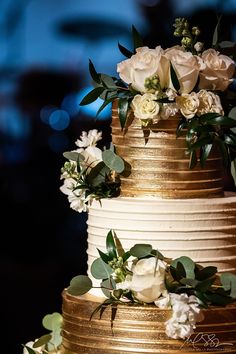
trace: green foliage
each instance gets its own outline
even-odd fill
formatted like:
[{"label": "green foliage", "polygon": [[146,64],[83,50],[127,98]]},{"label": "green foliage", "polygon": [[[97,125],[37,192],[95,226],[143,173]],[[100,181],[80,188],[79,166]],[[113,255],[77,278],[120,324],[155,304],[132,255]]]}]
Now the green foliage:
[{"label": "green foliage", "polygon": [[151,255],[152,247],[151,245],[147,244],[135,244],[130,250],[130,254],[134,257],[138,258],[138,259],[146,257]]},{"label": "green foliage", "polygon": [[71,279],[70,285],[68,289],[68,293],[75,296],[82,295],[88,292],[92,287],[92,282],[88,276],[84,275],[79,275]]},{"label": "green foliage", "polygon": [[124,169],[124,160],[113,152],[114,151],[108,150],[104,150],[102,153],[102,157],[103,161],[107,167],[111,170],[113,170],[118,173],[122,173]]},{"label": "green foliage", "polygon": [[105,279],[109,278],[112,272],[112,268],[101,259],[99,258],[95,260],[94,261],[91,266],[91,272],[92,276],[96,279]]},{"label": "green foliage", "polygon": [[225,272],[227,273],[223,273],[220,277],[221,282],[225,291],[230,291],[230,296],[234,299],[236,299],[236,275],[231,273]]}]

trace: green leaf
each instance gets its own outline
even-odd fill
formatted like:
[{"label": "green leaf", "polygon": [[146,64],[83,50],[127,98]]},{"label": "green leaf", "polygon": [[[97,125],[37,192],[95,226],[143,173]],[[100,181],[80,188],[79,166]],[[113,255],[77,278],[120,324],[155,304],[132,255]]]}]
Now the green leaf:
[{"label": "green leaf", "polygon": [[176,73],[172,64],[171,62],[170,64],[170,68],[171,80],[175,90],[178,92],[180,88],[180,84]]},{"label": "green leaf", "polygon": [[216,26],[214,30],[212,41],[212,45],[213,47],[217,47],[218,42],[218,38],[220,26],[221,17],[223,16],[219,16]]},{"label": "green leaf", "polygon": [[101,289],[104,294],[107,298],[110,298],[111,292],[112,290],[116,289],[116,283],[113,278],[110,277],[109,279],[106,279],[101,282]]},{"label": "green leaf", "polygon": [[192,169],[196,166],[198,160],[197,159],[197,155],[195,150],[190,152],[189,168]]},{"label": "green leaf", "polygon": [[182,135],[183,134],[184,134],[183,130],[186,129],[187,125],[186,119],[181,119],[181,120],[178,125],[176,131],[176,137],[178,137]]},{"label": "green leaf", "polygon": [[234,181],[234,185],[236,186],[236,159],[235,159],[231,161],[231,164],[230,169],[232,177]]},{"label": "green leaf", "polygon": [[213,144],[211,143],[209,144],[203,145],[201,148],[200,161],[201,167],[204,167],[206,161],[211,151]]},{"label": "green leaf", "polygon": [[208,121],[207,124],[212,125],[221,125],[229,127],[236,127],[236,120],[226,116],[220,116],[213,118]]},{"label": "green leaf", "polygon": [[224,141],[226,144],[236,146],[236,135],[233,133],[228,133],[226,134],[225,132],[224,137]]},{"label": "green leaf", "polygon": [[125,167],[124,160],[113,152],[114,151],[108,150],[104,150],[102,153],[102,159],[106,166],[115,171],[118,173],[119,173],[123,172]]},{"label": "green leaf", "polygon": [[101,82],[100,78],[100,74],[98,74],[91,60],[89,58],[89,71],[91,76],[93,80],[94,81],[99,84]]},{"label": "green leaf", "polygon": [[100,86],[95,88],[87,94],[82,100],[79,105],[80,105],[80,106],[89,104],[95,101],[105,89],[104,87],[100,87]]},{"label": "green leaf", "polygon": [[196,290],[200,291],[201,292],[205,292],[209,290],[214,282],[215,282],[215,278],[208,278],[210,279],[205,279],[199,282],[196,286]]},{"label": "green leaf", "polygon": [[122,55],[123,54],[125,57],[130,58],[134,53],[129,50],[123,46],[118,42],[118,47]]},{"label": "green leaf", "polygon": [[180,282],[181,284],[190,286],[194,288],[197,286],[198,282],[198,281],[194,279],[182,278],[181,278]]},{"label": "green leaf", "polygon": [[105,100],[98,110],[96,114],[96,117],[100,114],[103,109],[112,102],[113,102],[116,97],[117,96],[115,96],[110,98],[106,100]]},{"label": "green leaf", "polygon": [[63,319],[61,314],[57,312],[53,312],[55,313],[49,314],[44,316],[42,322],[43,327],[48,330],[53,331],[56,329],[61,327]]},{"label": "green leaf", "polygon": [[190,151],[196,150],[204,146],[205,145],[212,144],[213,140],[213,139],[210,135],[205,137],[206,136],[201,137],[193,144],[191,144],[191,146],[189,148]]},{"label": "green leaf", "polygon": [[131,255],[130,251],[128,251],[124,253],[122,257],[123,259],[123,263],[125,263]]},{"label": "green leaf", "polygon": [[118,102],[118,111],[120,123],[122,129],[124,128],[127,118],[128,111],[129,107],[129,101],[125,98],[120,98]]},{"label": "green leaf", "polygon": [[45,345],[50,341],[52,337],[51,334],[47,334],[42,336],[33,344],[33,348],[37,348]]},{"label": "green leaf", "polygon": [[161,260],[165,260],[163,259],[165,258],[160,251],[152,249],[151,254],[155,256],[157,258]]},{"label": "green leaf", "polygon": [[219,137],[215,136],[215,139],[214,139],[217,144],[217,145],[219,148],[222,156],[222,160],[225,168],[227,168],[227,167],[229,163],[229,157],[228,150],[225,144]]},{"label": "green leaf", "polygon": [[130,254],[134,257],[139,258],[143,258],[151,254],[152,248],[152,246],[148,244],[135,244],[130,250]]},{"label": "green leaf", "polygon": [[80,161],[84,161],[85,157],[84,159],[84,156],[77,152],[73,151],[67,151],[69,152],[64,152],[63,155],[66,159],[78,162]]},{"label": "green leaf", "polygon": [[117,90],[117,86],[115,82],[111,76],[105,74],[101,74],[101,81],[103,82],[104,86],[105,86],[109,89],[113,89]]},{"label": "green leaf", "polygon": [[178,258],[173,260],[171,264],[173,267],[177,268],[178,263],[181,263],[183,266],[186,274],[186,278],[195,279],[195,271],[194,273],[195,268],[195,264],[192,259],[186,256],[182,256]]},{"label": "green leaf", "polygon": [[141,36],[133,24],[132,27],[132,35],[133,39],[134,51],[137,47],[138,48],[143,46],[143,40]]},{"label": "green leaf", "polygon": [[110,230],[107,235],[106,238],[106,246],[107,252],[110,258],[111,256],[112,260],[113,258],[117,258],[117,254],[115,240],[114,242],[113,232]]},{"label": "green leaf", "polygon": [[112,268],[108,265],[100,258],[99,258],[95,260],[94,261],[91,266],[91,272],[92,276],[96,279],[108,279],[112,273],[113,272]]},{"label": "green leaf", "polygon": [[110,170],[105,164],[103,161],[100,161],[96,166],[91,169],[89,173],[86,177],[86,181],[92,186],[95,187],[99,185],[104,182],[105,182],[107,174],[109,174]]},{"label": "green leaf", "polygon": [[103,252],[101,250],[97,249],[101,259],[106,263],[108,264],[109,261],[113,259],[113,258],[109,256]]},{"label": "green leaf", "polygon": [[80,275],[73,278],[72,279],[70,283],[70,285],[68,289],[68,293],[75,296],[82,295],[88,292],[92,287],[92,282],[90,278],[88,276],[84,275]]},{"label": "green leaf", "polygon": [[219,305],[224,306],[228,304],[232,301],[230,298],[231,297],[220,295],[222,294],[212,293],[205,293],[205,296],[208,301],[213,305]]},{"label": "green leaf", "polygon": [[229,117],[236,120],[236,107],[233,107],[228,114]]},{"label": "green leaf", "polygon": [[204,280],[213,276],[217,273],[217,267],[212,266],[208,266],[202,269],[198,272],[196,274],[196,279],[199,280]]},{"label": "green leaf", "polygon": [[236,275],[228,272],[224,273],[223,272],[220,276],[220,279],[223,286],[224,290],[230,290],[230,296],[234,299],[236,299]]}]

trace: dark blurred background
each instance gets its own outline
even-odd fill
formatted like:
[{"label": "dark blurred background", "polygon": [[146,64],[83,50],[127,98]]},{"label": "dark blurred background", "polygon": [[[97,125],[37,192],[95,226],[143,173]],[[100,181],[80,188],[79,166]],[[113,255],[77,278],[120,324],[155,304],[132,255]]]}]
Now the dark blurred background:
[{"label": "dark blurred background", "polygon": [[116,64],[123,59],[117,47],[118,41],[123,45],[131,48],[131,29],[132,23],[143,36],[147,45],[154,47],[160,44],[165,48],[178,43],[172,35],[174,18],[186,16],[203,29],[205,42],[210,45],[217,14],[223,13],[222,32],[222,39],[235,40],[236,34],[236,0],[162,0],[17,0],[1,0],[0,5],[0,180],[1,214],[1,275],[2,280],[1,303],[3,310],[1,352],[11,354],[21,354],[22,344],[45,333],[41,325],[41,320],[45,314],[61,310],[61,293],[74,275],[86,273],[86,213],[80,214],[70,209],[66,196],[60,192],[60,169],[64,162],[62,153],[75,147],[74,143],[82,131],[96,128],[103,131],[103,144],[110,142],[110,107],[104,110],[98,120],[94,119],[96,111],[101,103],[97,101],[89,106],[79,107],[80,99],[92,88],[88,69],[88,60],[92,59],[98,71],[116,75]]}]

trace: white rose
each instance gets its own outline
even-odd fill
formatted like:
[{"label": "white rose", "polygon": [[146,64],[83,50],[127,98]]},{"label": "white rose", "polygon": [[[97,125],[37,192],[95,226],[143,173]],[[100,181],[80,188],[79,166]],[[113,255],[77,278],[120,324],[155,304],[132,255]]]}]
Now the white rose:
[{"label": "white rose", "polygon": [[200,72],[200,78],[199,87],[200,89],[217,90],[223,91],[227,89],[228,85],[232,82],[232,78],[234,73],[235,67],[234,61],[229,57],[225,55],[221,54],[217,51],[213,49],[208,49],[202,53],[202,59],[205,64],[205,69]]},{"label": "white rose", "polygon": [[117,71],[121,79],[128,84],[130,84],[136,90],[142,93],[147,91],[144,85],[146,79],[156,74],[159,77],[161,89],[166,86],[168,74],[169,66],[169,62],[163,54],[163,50],[159,45],[155,49],[151,49],[145,46],[136,49],[136,53],[129,59],[123,61],[117,64]]},{"label": "white rose", "polygon": [[82,133],[79,140],[78,138],[75,142],[75,143],[78,147],[83,148],[90,146],[95,146],[98,141],[102,139],[102,132],[98,132],[96,129],[92,129],[94,130],[90,130],[88,133],[84,131]]},{"label": "white rose", "polygon": [[139,95],[139,94],[134,97],[131,103],[131,107],[133,110],[135,117],[140,119],[146,121],[153,119],[158,119],[158,115],[160,108],[159,104],[156,100],[156,96],[154,94],[150,93],[146,93],[143,95]]},{"label": "white rose", "polygon": [[161,112],[160,113],[161,119],[165,120],[169,118],[170,116],[174,116],[178,113],[179,109],[176,103],[164,103],[161,108]]},{"label": "white rose", "polygon": [[219,96],[210,91],[204,90],[203,89],[198,92],[199,105],[197,115],[199,116],[203,114],[211,112],[212,113],[218,113],[223,115],[224,113]]},{"label": "white rose", "polygon": [[[188,93],[192,91],[195,86],[197,82],[200,70],[202,66],[202,63],[199,57],[195,56],[189,52],[184,52],[181,47],[176,46],[170,48],[165,51],[165,55],[171,62],[176,74],[180,84],[180,88],[179,93]],[[169,82],[168,87],[175,89],[171,80],[171,76],[169,74]]]},{"label": "white rose", "polygon": [[197,93],[193,92],[189,94],[182,94],[181,96],[177,96],[176,98],[176,102],[182,114],[186,119],[190,119],[194,117],[196,114],[198,110],[199,104],[199,99]]},{"label": "white rose", "polygon": [[141,301],[147,303],[151,303],[157,300],[161,295],[166,293],[165,282],[165,274],[166,264],[160,260],[156,261],[156,257],[149,257],[151,258],[143,259],[139,260],[132,268],[133,275],[132,280],[130,285],[130,289],[134,292],[136,298]]}]

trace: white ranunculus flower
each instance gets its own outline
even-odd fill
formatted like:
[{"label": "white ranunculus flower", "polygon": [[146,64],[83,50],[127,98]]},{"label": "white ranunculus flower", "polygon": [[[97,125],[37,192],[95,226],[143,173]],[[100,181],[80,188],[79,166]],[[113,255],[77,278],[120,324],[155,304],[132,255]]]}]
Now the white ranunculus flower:
[{"label": "white ranunculus flower", "polygon": [[158,115],[160,110],[160,106],[156,100],[156,96],[154,94],[150,93],[146,93],[142,95],[136,95],[133,99],[131,103],[131,107],[133,110],[135,117],[140,119],[144,121],[148,121],[153,119],[157,119],[158,121]]},{"label": "white ranunculus flower", "polygon": [[200,72],[200,77],[199,88],[201,89],[214,90],[218,90],[223,91],[227,89],[228,85],[232,82],[232,78],[234,73],[235,67],[234,61],[229,57],[220,53],[213,48],[207,50],[202,53],[202,59],[205,64],[205,68]]},{"label": "white ranunculus flower", "polygon": [[164,51],[159,45],[155,49],[151,49],[146,46],[135,49],[136,53],[131,58],[118,63],[117,67],[117,71],[120,77],[125,83],[130,84],[136,90],[142,93],[146,92],[145,84],[145,80],[155,75],[159,77],[161,89],[162,88],[166,87],[168,77],[169,67],[169,62],[167,58],[163,55]]},{"label": "white ranunculus flower", "polygon": [[198,110],[199,104],[199,99],[197,93],[193,92],[189,94],[182,94],[181,96],[177,96],[176,98],[176,102],[182,114],[186,119],[190,119],[194,117],[196,114]]},{"label": "white ranunculus flower", "polygon": [[199,116],[203,114],[211,112],[212,113],[218,113],[223,115],[224,113],[219,96],[210,91],[208,91],[203,89],[198,92],[199,105],[197,113],[198,117]]},{"label": "white ranunculus flower", "polygon": [[165,282],[165,275],[166,265],[164,261],[158,260],[157,262],[155,257],[149,257],[151,258],[140,259],[137,263],[133,265],[131,269],[133,273],[130,288],[134,293],[136,298],[141,301],[147,303],[151,303],[157,300],[161,295],[166,293]]},{"label": "white ranunculus flower", "polygon": [[194,331],[192,326],[188,323],[181,323],[176,320],[178,319],[172,318],[166,322],[166,335],[171,338],[176,339],[180,339],[178,338],[184,339],[188,338]]},{"label": "white ranunculus flower", "polygon": [[[180,88],[179,93],[189,93],[192,91],[196,84],[199,76],[199,72],[202,67],[202,62],[200,58],[194,55],[190,52],[185,52],[180,46],[175,46],[165,50],[165,55],[171,62],[176,74],[180,84]],[[168,87],[174,89],[173,84],[171,80],[171,76],[169,74],[169,80]]]},{"label": "white ranunculus flower", "polygon": [[95,146],[98,141],[102,139],[102,132],[98,132],[98,130],[97,129],[93,129],[88,132],[83,131],[81,137],[80,135],[80,139],[77,139],[75,143],[79,148],[84,148],[90,146]]},{"label": "white ranunculus flower", "polygon": [[166,296],[162,296],[158,299],[155,302],[154,300],[155,305],[161,309],[170,309],[171,307],[170,300],[170,296],[167,292]]}]

